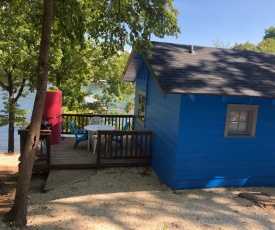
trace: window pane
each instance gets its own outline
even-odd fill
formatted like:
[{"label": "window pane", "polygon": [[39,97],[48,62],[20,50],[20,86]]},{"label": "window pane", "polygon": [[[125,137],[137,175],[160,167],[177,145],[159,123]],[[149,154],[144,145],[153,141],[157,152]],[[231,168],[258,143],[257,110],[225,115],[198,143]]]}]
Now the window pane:
[{"label": "window pane", "polygon": [[248,117],[249,113],[248,111],[242,111],[240,112],[240,116],[239,120],[242,121],[248,121]]},{"label": "window pane", "polygon": [[232,133],[233,131],[233,133],[238,131],[238,122],[229,122],[228,131],[230,133]]},{"label": "window pane", "polygon": [[238,131],[241,132],[245,132],[245,134],[248,130],[248,123],[246,122],[239,122],[239,124]]},{"label": "window pane", "polygon": [[228,104],[227,111],[225,128],[224,132],[224,136],[237,137],[243,136],[244,137],[255,137],[256,125],[258,113],[258,105],[238,104]]},{"label": "window pane", "polygon": [[231,122],[236,121],[240,120],[239,119],[239,111],[232,111],[234,110],[230,111],[230,120]]}]

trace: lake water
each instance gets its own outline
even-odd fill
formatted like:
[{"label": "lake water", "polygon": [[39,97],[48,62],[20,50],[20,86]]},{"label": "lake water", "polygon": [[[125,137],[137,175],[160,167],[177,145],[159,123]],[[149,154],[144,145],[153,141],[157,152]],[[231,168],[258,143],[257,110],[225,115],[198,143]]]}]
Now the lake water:
[{"label": "lake water", "polygon": [[[35,93],[30,93],[24,98],[20,98],[18,102],[20,104],[20,108],[25,110],[29,110],[30,111],[26,116],[26,120],[30,120],[31,118],[31,114],[33,106],[35,95]],[[8,126],[4,126],[0,127],[0,152],[6,152],[8,148]],[[98,94],[100,95],[102,94],[102,90],[100,86],[101,85],[93,85],[95,84],[87,86],[83,89],[86,91],[90,91],[94,94]],[[17,131],[21,127],[17,126],[15,128],[14,138],[15,140],[15,151],[19,151],[20,147],[19,136]],[[4,106],[3,105],[3,100],[2,98],[4,94],[4,92],[0,90],[0,110],[2,110]],[[125,105],[122,103],[123,104],[119,105],[119,109],[124,109]]]}]

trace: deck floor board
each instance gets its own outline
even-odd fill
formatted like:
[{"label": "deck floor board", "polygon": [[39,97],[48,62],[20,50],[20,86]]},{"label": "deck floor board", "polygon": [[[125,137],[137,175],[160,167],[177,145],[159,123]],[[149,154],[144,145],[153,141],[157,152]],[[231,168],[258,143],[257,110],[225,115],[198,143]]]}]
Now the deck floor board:
[{"label": "deck floor board", "polygon": [[73,137],[66,137],[66,138],[62,140],[60,144],[54,145],[52,145],[51,158],[51,164],[95,164],[97,160],[97,159],[96,155],[92,153],[93,152],[87,150],[87,141],[80,142],[77,147],[77,149],[73,149],[74,141],[75,143],[75,138]]}]

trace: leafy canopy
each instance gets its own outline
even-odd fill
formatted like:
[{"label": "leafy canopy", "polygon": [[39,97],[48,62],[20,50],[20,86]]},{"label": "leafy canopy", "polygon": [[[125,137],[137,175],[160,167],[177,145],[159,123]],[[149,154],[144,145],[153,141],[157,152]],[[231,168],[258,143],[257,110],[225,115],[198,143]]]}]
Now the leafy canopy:
[{"label": "leafy canopy", "polygon": [[85,6],[85,10],[84,14],[87,19],[87,33],[89,38],[94,39],[97,43],[101,40],[101,46],[105,53],[124,50],[125,45],[128,44],[135,49],[139,49],[143,46],[150,49],[151,45],[149,39],[151,34],[161,38],[165,35],[172,36],[177,36],[180,30],[177,24],[177,19],[178,11],[173,6],[173,0],[109,0],[105,1],[99,0],[89,1],[81,1]]},{"label": "leafy canopy", "polygon": [[[64,110],[85,111],[82,106],[83,99],[87,94],[80,88],[88,84],[90,80],[98,81],[100,79],[108,80],[111,84],[109,88],[104,87],[103,92],[104,94],[102,98],[96,95],[100,102],[94,104],[97,110],[100,105],[113,105],[113,102],[121,101],[132,88],[129,84],[119,82],[119,78],[126,61],[123,62],[120,54],[122,53],[126,44],[130,45],[137,49],[144,47],[151,48],[150,35],[152,33],[159,37],[166,35],[171,35],[176,36],[180,31],[178,26],[176,17],[178,13],[173,7],[171,0],[152,0],[154,1],[126,0],[92,1],[84,0],[74,1],[70,0],[64,4],[58,1],[55,2],[54,15],[54,21],[52,33],[51,60],[49,76],[49,81],[57,88],[63,91],[63,102]],[[122,61],[122,64],[114,64]]]},{"label": "leafy canopy", "polygon": [[[51,50],[49,66],[49,81],[54,87],[63,91],[63,102],[64,110],[84,111],[81,106],[86,94],[80,87],[89,84],[89,80],[106,79],[111,83],[111,87],[103,89],[104,95],[100,100],[100,104],[109,104],[123,100],[123,95],[132,91],[132,86],[125,83],[121,84],[118,80],[124,64],[122,56],[117,53],[122,51],[127,43],[135,49],[143,47],[151,49],[150,37],[151,33],[158,37],[163,37],[167,35],[177,36],[180,30],[177,24],[178,11],[174,8],[172,0],[97,0],[67,0],[65,5],[63,1],[54,1],[54,17],[52,29]],[[0,52],[1,56],[0,65],[0,85],[3,89],[8,90],[7,86],[12,86],[14,93],[22,92],[19,96],[23,96],[36,88],[37,79],[36,72],[36,66],[39,47],[39,39],[41,28],[41,21],[43,1],[20,1],[3,1],[1,5],[0,36]],[[12,84],[8,85],[7,74],[10,74]],[[6,107],[5,114],[11,108],[9,102]],[[25,85],[28,90],[23,92]]]},{"label": "leafy canopy", "polygon": [[[28,91],[33,91],[35,86],[30,79],[34,78],[36,73],[36,67],[39,43],[39,34],[37,31],[36,26],[33,22],[36,15],[32,12],[36,12],[33,8],[28,5],[21,5],[16,1],[7,3],[4,1],[0,3],[0,82],[0,88],[4,91],[3,101],[4,109],[0,111],[0,126],[6,125],[10,123],[11,125],[18,124],[22,124],[24,120],[24,116],[30,111],[22,110],[21,111],[20,106],[17,102],[19,98],[25,96],[24,87],[28,87]],[[9,114],[10,118],[4,114]]]}]

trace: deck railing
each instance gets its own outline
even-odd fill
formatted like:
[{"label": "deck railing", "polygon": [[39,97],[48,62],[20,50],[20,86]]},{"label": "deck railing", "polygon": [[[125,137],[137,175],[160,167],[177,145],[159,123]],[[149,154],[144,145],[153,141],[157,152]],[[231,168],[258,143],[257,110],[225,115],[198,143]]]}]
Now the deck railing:
[{"label": "deck railing", "polygon": [[[93,117],[99,116],[103,118],[104,124],[109,125],[116,127],[116,130],[112,131],[99,131],[97,135],[97,147],[96,151],[98,164],[102,159],[119,159],[121,160],[146,159],[150,161],[151,157],[152,139],[152,131],[133,131],[134,123],[134,115],[121,115],[87,114],[77,114],[65,113],[61,115],[63,119],[62,126],[62,134],[71,134],[73,133],[69,124],[69,120],[73,121],[78,129],[83,129],[84,126],[88,125],[90,119]],[[118,139],[122,139],[122,143],[121,145],[116,141],[112,141],[112,137],[116,136]],[[131,123],[127,130],[123,130],[123,128],[127,122]]]},{"label": "deck railing", "polygon": [[69,124],[69,120],[73,121],[75,125],[78,129],[83,129],[84,126],[88,125],[89,121],[93,117],[99,116],[103,118],[105,124],[114,126],[118,130],[122,130],[124,126],[127,122],[130,122],[130,128],[129,128],[131,131],[133,126],[134,128],[134,116],[132,115],[120,115],[92,114],[81,114],[63,113],[62,116],[62,134],[73,134],[73,132]]},{"label": "deck railing", "polygon": [[[96,151],[98,163],[104,159],[123,159],[127,160],[132,159],[130,160],[137,159],[144,159],[151,160],[152,136],[152,131],[119,131],[115,130],[113,131],[99,131],[97,138],[97,147]],[[114,141],[113,139],[117,140],[118,138],[121,142],[121,145],[118,141]]]}]

